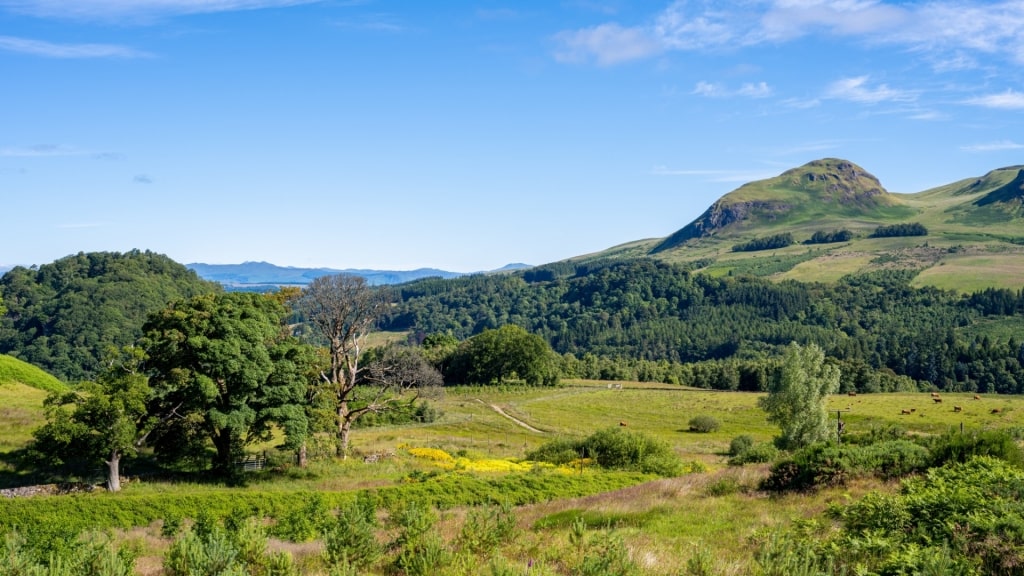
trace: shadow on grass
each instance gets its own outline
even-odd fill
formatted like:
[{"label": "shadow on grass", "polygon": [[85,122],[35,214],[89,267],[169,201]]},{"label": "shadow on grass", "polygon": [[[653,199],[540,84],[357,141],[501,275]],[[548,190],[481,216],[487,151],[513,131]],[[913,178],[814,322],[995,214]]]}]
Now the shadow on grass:
[{"label": "shadow on grass", "polygon": [[[101,462],[98,467],[78,465],[54,466],[39,462],[38,457],[25,449],[0,453],[0,490],[47,484],[76,483],[98,486],[106,484],[106,468]],[[162,466],[150,455],[123,460],[121,468],[122,482],[140,479],[156,482],[235,486],[244,486],[252,480],[274,478],[285,475],[281,472],[268,470],[253,474],[240,471],[233,474],[218,474],[209,469],[187,469]]]}]

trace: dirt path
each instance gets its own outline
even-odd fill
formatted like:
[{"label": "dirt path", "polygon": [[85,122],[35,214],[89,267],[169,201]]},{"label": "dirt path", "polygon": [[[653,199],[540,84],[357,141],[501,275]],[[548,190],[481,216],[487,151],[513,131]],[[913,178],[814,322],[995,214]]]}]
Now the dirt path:
[{"label": "dirt path", "polygon": [[[489,404],[488,406],[500,415],[512,421],[523,428],[536,433],[544,434],[544,431],[538,429],[508,414],[500,407],[494,404]],[[476,401],[486,405],[481,399],[477,399]]]}]

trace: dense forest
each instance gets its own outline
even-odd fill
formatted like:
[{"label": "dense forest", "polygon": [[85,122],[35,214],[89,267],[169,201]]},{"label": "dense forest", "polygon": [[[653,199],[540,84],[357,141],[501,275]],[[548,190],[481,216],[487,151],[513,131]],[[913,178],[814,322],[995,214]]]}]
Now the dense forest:
[{"label": "dense forest", "polygon": [[165,256],[148,251],[134,250],[126,253],[98,252],[76,254],[39,267],[15,267],[0,277],[0,289],[7,312],[0,320],[0,353],[13,355],[68,381],[91,379],[98,373],[102,356],[109,347],[118,348],[135,344],[142,334],[142,326],[148,315],[159,310],[173,300],[221,290],[220,285],[200,279],[195,273]]},{"label": "dense forest", "polygon": [[[547,339],[557,353],[575,358],[614,358],[631,365],[641,362],[677,364],[707,361],[733,362],[741,372],[747,361],[755,363],[774,356],[790,341],[819,344],[829,356],[844,365],[844,387],[868,391],[878,388],[878,377],[902,376],[934,389],[1008,393],[1024,393],[1024,350],[1018,340],[974,335],[969,328],[984,320],[1016,316],[1024,309],[1024,292],[993,288],[966,296],[933,288],[913,288],[914,270],[894,270],[847,277],[835,284],[777,282],[751,277],[714,277],[692,272],[689,268],[644,259],[605,264],[572,266],[561,264],[510,275],[481,275],[451,280],[423,280],[394,288],[396,303],[381,327],[390,330],[410,330],[417,334],[450,333],[460,339],[507,324],[516,324]],[[722,387],[743,389],[747,386],[734,382]],[[577,376],[600,377],[589,372]]]},{"label": "dense forest", "polygon": [[[841,368],[844,391],[928,389],[1008,393],[1024,393],[1024,345],[1014,338],[989,336],[976,328],[982,323],[1004,323],[1012,331],[1024,310],[1024,292],[993,288],[967,295],[930,288],[912,288],[913,270],[891,270],[846,277],[834,284],[778,282],[752,277],[715,277],[693,271],[694,264],[676,265],[642,259],[580,264],[563,262],[513,273],[423,280],[385,288],[393,302],[378,328],[409,333],[416,344],[431,334],[448,334],[457,342],[511,324],[544,339],[561,356],[560,371],[564,377],[661,381],[724,389],[761,390],[782,348],[791,342],[818,344]],[[126,254],[102,253],[78,254],[38,268],[14,268],[0,278],[0,294],[8,311],[0,320],[0,353],[12,354],[69,381],[94,378],[105,351],[137,343],[146,318],[175,299],[222,290],[164,256],[134,250]]]}]

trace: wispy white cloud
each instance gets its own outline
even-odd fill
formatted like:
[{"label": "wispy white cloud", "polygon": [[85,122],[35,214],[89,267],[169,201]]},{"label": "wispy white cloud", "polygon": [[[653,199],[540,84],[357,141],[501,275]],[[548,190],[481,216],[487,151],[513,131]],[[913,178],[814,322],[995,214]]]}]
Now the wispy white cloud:
[{"label": "wispy white cloud", "polygon": [[23,38],[7,36],[0,36],[0,50],[50,58],[69,59],[114,58],[128,59],[152,57],[152,54],[125,46],[105,44],[61,44]]},{"label": "wispy white cloud", "polygon": [[919,110],[909,115],[908,118],[913,120],[930,121],[946,119],[948,116],[941,112],[934,110]]},{"label": "wispy white cloud", "polygon": [[98,228],[103,227],[107,225],[106,223],[96,222],[82,222],[84,223],[79,223],[57,224],[55,227],[59,229],[83,229]]},{"label": "wispy white cloud", "polygon": [[[874,45],[893,44],[924,53],[938,63],[937,68],[956,69],[975,65],[971,52],[1000,54],[1024,63],[1024,3],[1019,0],[927,0],[911,3],[894,0],[751,0],[723,3],[694,0],[675,0],[643,22],[634,24],[611,22],[592,27],[560,32],[555,38],[559,45],[555,53],[559,60],[571,62],[594,62],[605,65],[640,59],[668,51],[695,51],[733,49],[768,43],[781,43],[812,35],[844,38]],[[564,58],[567,51],[574,57]]]},{"label": "wispy white cloud", "polygon": [[623,27],[616,24],[604,24],[592,28],[562,32],[556,35],[555,40],[558,45],[554,55],[557,61],[568,63],[584,63],[593,62],[602,66],[612,65],[653,55],[663,51],[664,47],[644,29]]},{"label": "wispy white cloud", "polygon": [[37,144],[28,146],[14,146],[0,147],[0,158],[36,158],[59,157],[86,157],[97,160],[120,160],[125,157],[119,152],[98,152],[64,144]]},{"label": "wispy white cloud", "polygon": [[57,144],[40,144],[38,145],[0,148],[0,157],[19,157],[24,158],[39,157],[80,156],[88,155],[90,153],[70,146]]},{"label": "wispy white cloud", "polygon": [[726,90],[721,85],[704,81],[699,81],[691,93],[695,95],[710,97],[722,97],[726,95]]},{"label": "wispy white cloud", "polygon": [[1011,150],[1015,150],[1024,148],[1024,144],[1017,143],[1009,140],[1003,140],[1003,141],[963,146],[962,145],[961,150],[972,152],[990,152]]},{"label": "wispy white cloud", "polygon": [[773,91],[767,84],[768,83],[762,81],[757,83],[744,83],[736,93],[741,96],[756,98],[764,98],[772,95]]},{"label": "wispy white cloud", "polygon": [[804,110],[820,106],[822,102],[817,98],[789,98],[782,101],[783,105],[793,109]]},{"label": "wispy white cloud", "polygon": [[151,184],[155,181],[149,176],[144,174],[140,174],[133,177],[133,182],[140,184]]},{"label": "wispy white cloud", "polygon": [[338,27],[345,28],[397,34],[405,32],[408,28],[389,14],[371,14],[369,15],[364,15],[357,19],[345,20],[336,20],[333,24]]},{"label": "wispy white cloud", "polygon": [[87,20],[128,21],[143,23],[164,17],[180,15],[261,9],[265,8],[284,7],[320,2],[322,0],[72,0],[0,0],[0,8],[19,13],[46,18]]},{"label": "wispy white cloud", "polygon": [[1002,93],[993,94],[972,98],[965,101],[968,104],[997,109],[1010,109],[1015,110],[1020,109],[1024,109],[1024,93],[1013,91],[1015,90],[1008,90]]},{"label": "wispy white cloud", "polygon": [[704,81],[700,81],[696,85],[691,94],[708,97],[717,98],[721,98],[739,96],[753,98],[764,98],[772,95],[773,91],[766,82],[752,83],[744,83],[739,89],[730,89],[721,84]]},{"label": "wispy white cloud", "polygon": [[838,36],[858,36],[887,34],[904,26],[913,15],[905,8],[871,0],[777,0],[772,2],[753,27],[745,33],[747,42],[754,43],[765,41],[785,41],[815,33],[821,33]]},{"label": "wispy white cloud", "polygon": [[869,85],[869,76],[860,76],[849,78],[845,78],[835,81],[826,88],[824,96],[827,98],[847,100],[861,103],[872,104],[883,102],[911,102],[917,99],[916,93],[908,91],[890,88],[885,84]]}]

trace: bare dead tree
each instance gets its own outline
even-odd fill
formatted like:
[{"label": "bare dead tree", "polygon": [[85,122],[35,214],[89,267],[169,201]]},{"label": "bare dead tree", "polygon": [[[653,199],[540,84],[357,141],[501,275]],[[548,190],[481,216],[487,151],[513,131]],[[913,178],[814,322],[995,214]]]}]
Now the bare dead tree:
[{"label": "bare dead tree", "polygon": [[366,410],[352,410],[360,377],[359,358],[367,335],[372,331],[384,309],[385,301],[385,292],[371,288],[362,277],[343,274],[316,278],[303,291],[297,302],[297,307],[317,335],[325,341],[329,352],[330,362],[329,373],[321,371],[321,376],[333,389],[337,404],[336,412],[338,447],[338,456],[347,457],[351,424]]},{"label": "bare dead tree", "polygon": [[391,345],[383,349],[376,359],[370,363],[364,379],[367,391],[365,407],[361,406],[363,413],[371,412],[379,413],[394,409],[398,403],[406,401],[413,402],[420,398],[436,398],[440,396],[443,384],[443,378],[440,372],[419,353],[409,348]]}]

